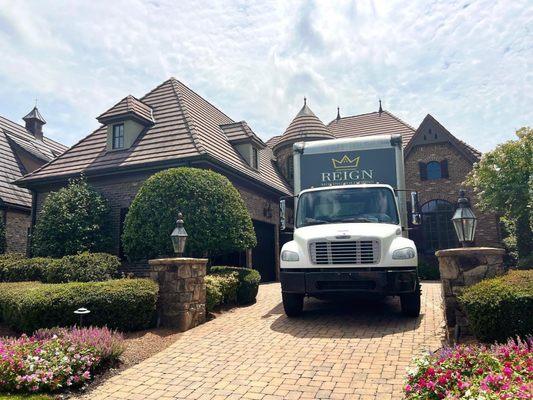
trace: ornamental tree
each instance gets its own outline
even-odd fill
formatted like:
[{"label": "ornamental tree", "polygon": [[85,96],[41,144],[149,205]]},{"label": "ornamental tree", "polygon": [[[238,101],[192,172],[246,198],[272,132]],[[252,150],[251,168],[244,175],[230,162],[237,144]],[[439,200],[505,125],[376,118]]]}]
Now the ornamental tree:
[{"label": "ornamental tree", "polygon": [[71,180],[68,186],[57,191],[49,194],[44,203],[34,230],[32,241],[33,254],[37,256],[60,257],[86,251],[97,252],[104,252],[109,249],[111,242],[109,226],[109,214],[110,210],[107,200],[86,182],[83,177],[76,180]]},{"label": "ornamental tree", "polygon": [[244,250],[256,246],[256,238],[251,219],[243,201],[238,192],[226,177],[213,171],[193,168],[182,167],[170,169],[157,173],[144,182],[133,202],[126,217],[122,240],[125,253],[131,260],[170,256],[174,254],[170,237],[171,233],[175,227],[178,212],[182,212],[188,236],[186,247],[186,254],[197,256],[210,256]]},{"label": "ornamental tree", "polygon": [[475,166],[467,178],[466,183],[472,186],[477,195],[477,204],[480,209],[495,211],[501,213],[511,220],[515,228],[516,244],[519,259],[524,259],[533,253],[533,141],[533,129],[524,127],[515,132],[519,139],[509,141],[498,146],[492,151],[484,154],[479,162]]}]

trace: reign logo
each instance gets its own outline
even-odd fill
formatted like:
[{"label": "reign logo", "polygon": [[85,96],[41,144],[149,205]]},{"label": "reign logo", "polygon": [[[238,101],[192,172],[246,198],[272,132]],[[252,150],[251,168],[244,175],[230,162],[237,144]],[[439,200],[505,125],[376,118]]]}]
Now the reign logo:
[{"label": "reign logo", "polygon": [[349,155],[346,154],[339,160],[332,158],[331,160],[334,171],[328,172],[321,172],[321,180],[323,185],[327,185],[330,183],[342,184],[359,183],[370,183],[374,182],[374,169],[358,169],[360,161],[360,156],[353,156],[351,159]]}]

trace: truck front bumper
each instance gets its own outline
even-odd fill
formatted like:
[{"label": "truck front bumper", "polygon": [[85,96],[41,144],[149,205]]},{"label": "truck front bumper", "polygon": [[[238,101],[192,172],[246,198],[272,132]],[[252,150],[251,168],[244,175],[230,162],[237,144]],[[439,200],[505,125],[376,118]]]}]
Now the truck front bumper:
[{"label": "truck front bumper", "polygon": [[371,293],[387,295],[395,295],[407,293],[414,293],[418,287],[418,276],[415,268],[389,269],[385,268],[373,269],[360,269],[323,268],[319,269],[282,269],[279,274],[283,293],[296,293],[310,295],[350,293]]}]

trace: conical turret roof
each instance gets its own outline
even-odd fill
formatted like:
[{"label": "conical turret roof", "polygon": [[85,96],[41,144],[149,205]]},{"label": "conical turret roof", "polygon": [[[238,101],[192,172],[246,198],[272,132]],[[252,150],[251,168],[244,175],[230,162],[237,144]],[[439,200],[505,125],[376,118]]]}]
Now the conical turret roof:
[{"label": "conical turret roof", "polygon": [[326,139],[334,138],[333,134],[328,130],[324,124],[313,112],[308,106],[304,98],[304,105],[289,125],[279,140],[274,147],[279,147],[288,142],[294,142],[298,141]]},{"label": "conical turret roof", "polygon": [[43,124],[47,123],[46,122],[40,113],[36,106],[26,115],[23,118],[24,121],[37,120],[41,122]]}]

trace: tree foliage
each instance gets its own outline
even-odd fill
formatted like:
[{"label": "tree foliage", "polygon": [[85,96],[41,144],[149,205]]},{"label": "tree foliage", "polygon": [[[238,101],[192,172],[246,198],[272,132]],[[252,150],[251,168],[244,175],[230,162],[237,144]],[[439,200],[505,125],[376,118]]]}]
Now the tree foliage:
[{"label": "tree foliage", "polygon": [[36,225],[32,239],[33,254],[39,256],[60,257],[79,253],[84,251],[97,252],[104,252],[109,249],[111,241],[108,218],[110,210],[107,200],[86,182],[85,178],[69,181],[68,186],[57,191],[49,194],[44,203]]},{"label": "tree foliage", "polygon": [[215,172],[201,169],[181,167],[162,171],[152,176],[143,184],[133,202],[126,217],[122,239],[125,253],[131,259],[146,259],[164,256],[170,256],[174,254],[170,237],[171,233],[175,227],[178,212],[183,212],[185,227],[189,235],[186,247],[186,254],[200,256],[222,254],[254,247],[257,243],[251,219],[243,201],[238,192],[227,178]]},{"label": "tree foliage", "polygon": [[467,178],[467,184],[471,185],[477,194],[478,206],[483,210],[490,210],[502,213],[513,223],[515,229],[517,250],[519,258],[529,257],[533,251],[533,153],[533,129],[524,127],[515,132],[519,139],[501,144],[492,151],[484,154],[479,163],[477,163]]}]

